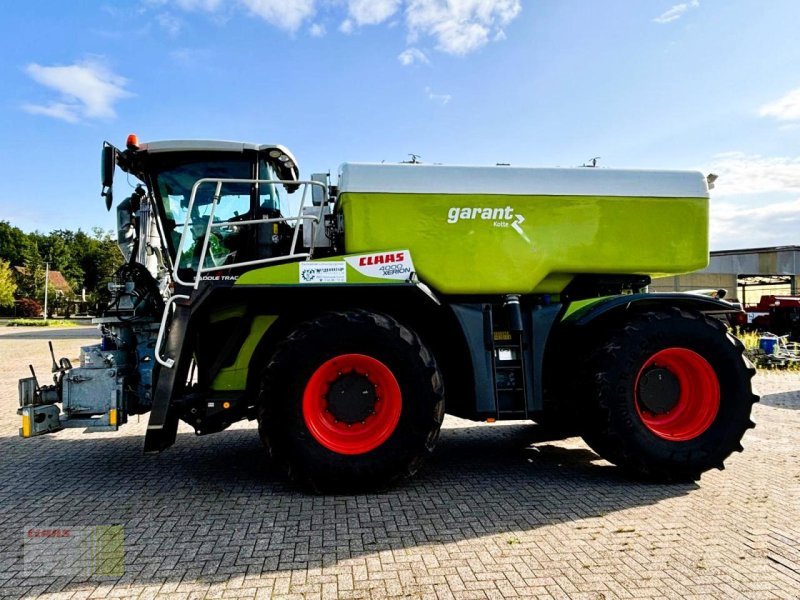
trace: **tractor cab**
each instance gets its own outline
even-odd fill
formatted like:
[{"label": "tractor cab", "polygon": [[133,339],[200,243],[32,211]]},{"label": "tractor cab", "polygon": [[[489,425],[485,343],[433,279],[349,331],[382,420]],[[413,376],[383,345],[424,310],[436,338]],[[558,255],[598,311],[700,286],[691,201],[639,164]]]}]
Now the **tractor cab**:
[{"label": "tractor cab", "polygon": [[[278,145],[263,145],[218,141],[165,141],[142,144],[133,135],[128,138],[127,149],[121,151],[106,143],[103,150],[103,194],[110,209],[115,165],[144,184],[117,207],[119,242],[127,258],[133,251],[141,255],[138,260],[158,279],[158,269],[171,272],[174,282],[194,287],[210,273],[229,272],[263,262],[307,258],[311,253],[298,232],[321,226],[327,186],[319,181],[300,182],[297,162],[288,149]],[[145,216],[152,221],[152,234],[142,221]],[[156,257],[158,248],[165,250],[167,256]],[[287,198],[302,189],[301,198]],[[149,202],[153,214],[141,209]],[[306,239],[318,239],[316,235],[306,235]]]}]

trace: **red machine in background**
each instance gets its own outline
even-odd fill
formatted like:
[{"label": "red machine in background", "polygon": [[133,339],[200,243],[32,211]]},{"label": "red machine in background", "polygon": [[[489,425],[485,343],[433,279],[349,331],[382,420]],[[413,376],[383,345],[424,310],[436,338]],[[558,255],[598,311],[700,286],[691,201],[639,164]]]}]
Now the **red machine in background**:
[{"label": "red machine in background", "polygon": [[787,296],[763,295],[757,305],[750,305],[745,307],[748,319],[748,329],[756,331],[767,331],[780,336],[788,336],[795,341],[800,341],[800,296]]}]

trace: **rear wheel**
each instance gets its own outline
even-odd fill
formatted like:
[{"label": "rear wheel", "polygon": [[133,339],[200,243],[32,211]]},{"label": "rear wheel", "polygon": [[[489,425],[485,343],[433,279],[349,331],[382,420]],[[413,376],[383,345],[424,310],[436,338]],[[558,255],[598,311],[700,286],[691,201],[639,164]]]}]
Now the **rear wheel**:
[{"label": "rear wheel", "polygon": [[388,316],[364,311],[329,312],[301,325],[278,346],[263,373],[259,401],[259,431],[276,463],[293,481],[317,491],[330,492],[354,492],[384,487],[400,477],[412,475],[434,448],[444,414],[442,378],[432,355],[416,334]]},{"label": "rear wheel", "polygon": [[694,480],[710,468],[724,468],[723,462],[731,453],[742,449],[740,441],[746,430],[754,425],[750,420],[751,405],[759,399],[751,392],[751,379],[756,370],[743,356],[743,344],[728,333],[722,323],[699,313],[675,309],[635,315],[598,333],[580,385],[583,439],[602,457],[637,474],[661,479]]}]

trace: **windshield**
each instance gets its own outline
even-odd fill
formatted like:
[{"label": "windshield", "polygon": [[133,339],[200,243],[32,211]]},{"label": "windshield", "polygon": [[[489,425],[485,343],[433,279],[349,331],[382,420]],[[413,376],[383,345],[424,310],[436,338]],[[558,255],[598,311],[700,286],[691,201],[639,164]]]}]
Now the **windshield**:
[{"label": "windshield", "polygon": [[[222,183],[217,204],[213,203],[217,185],[215,181],[203,182],[197,186],[191,209],[189,207],[193,185],[201,179],[246,179],[275,180],[277,176],[272,166],[263,157],[257,162],[246,155],[204,153],[178,156],[153,156],[160,161],[153,170],[153,182],[164,211],[165,230],[171,250],[180,268],[196,271],[210,225],[210,234],[203,264],[204,268],[220,267],[254,259],[275,256],[284,252],[281,243],[295,224],[271,222],[256,225],[240,223],[257,219],[281,219],[281,199],[279,190],[282,186],[269,183]],[[184,235],[184,223],[188,225]],[[183,236],[183,245],[179,248]]]},{"label": "windshield", "polygon": [[[204,160],[186,160],[155,173],[156,185],[164,210],[167,234],[173,249],[177,254],[184,223],[188,220],[189,226],[182,248],[179,266],[196,270],[211,215],[216,183],[208,182],[198,186],[190,215],[189,206],[192,188],[197,181],[204,178],[221,179],[249,179],[253,177],[252,164],[246,157],[214,158]],[[251,218],[251,183],[224,183],[213,216],[213,223],[224,223]],[[203,267],[219,266],[231,261],[238,250],[240,233],[238,228],[232,225],[212,228],[211,235]]]}]

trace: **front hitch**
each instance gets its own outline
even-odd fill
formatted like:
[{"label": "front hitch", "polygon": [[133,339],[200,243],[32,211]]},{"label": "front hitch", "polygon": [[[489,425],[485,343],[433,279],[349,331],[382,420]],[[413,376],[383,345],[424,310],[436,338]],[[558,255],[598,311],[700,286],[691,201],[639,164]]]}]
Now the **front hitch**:
[{"label": "front hitch", "polygon": [[22,417],[22,426],[19,431],[19,435],[24,438],[33,437],[61,430],[63,427],[60,422],[60,409],[55,403],[61,400],[58,385],[39,386],[37,377],[31,365],[31,377],[20,379],[18,384],[19,388],[19,399],[20,407],[16,413]]}]

